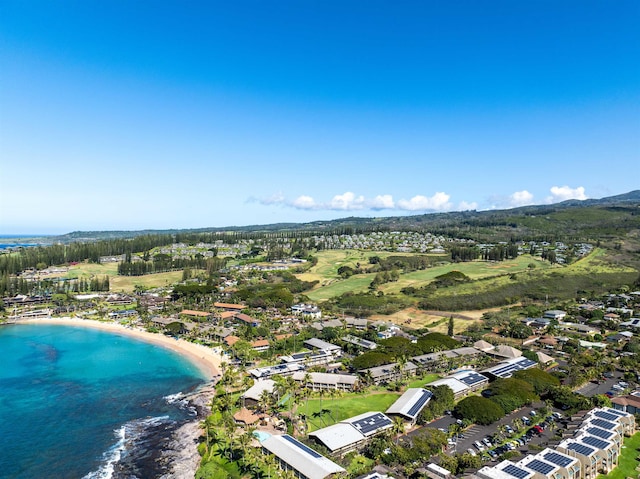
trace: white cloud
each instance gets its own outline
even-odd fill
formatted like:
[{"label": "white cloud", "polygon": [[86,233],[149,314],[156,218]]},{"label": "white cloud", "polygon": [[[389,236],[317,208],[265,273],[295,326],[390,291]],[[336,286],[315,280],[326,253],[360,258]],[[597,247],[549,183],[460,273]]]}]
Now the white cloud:
[{"label": "white cloud", "polygon": [[266,205],[281,204],[285,202],[285,198],[281,191],[267,198],[260,199],[259,201],[261,204]]},{"label": "white cloud", "polygon": [[526,190],[518,191],[509,196],[509,200],[510,206],[517,207],[522,206],[529,205],[533,204],[533,194],[532,194]]},{"label": "white cloud", "polygon": [[479,207],[477,202],[471,202],[461,201],[458,206],[458,210],[461,211],[466,211],[475,210]]},{"label": "white cloud", "polygon": [[369,207],[374,210],[389,209],[395,209],[395,203],[393,199],[392,195],[378,195],[369,203]]},{"label": "white cloud", "polygon": [[588,198],[585,193],[585,189],[581,186],[576,188],[571,188],[567,185],[560,187],[554,186],[550,189],[551,195],[546,199],[548,203],[555,203],[564,201],[572,199],[583,200]]},{"label": "white cloud", "polygon": [[313,198],[305,195],[302,195],[297,198],[291,202],[291,206],[292,206],[298,209],[305,209],[307,210],[312,209],[316,209],[318,206]]},{"label": "white cloud", "polygon": [[421,195],[417,195],[408,200],[399,200],[396,207],[399,209],[411,211],[437,210],[441,211],[446,210],[451,208],[451,204],[449,202],[450,195],[443,192],[437,192],[432,197],[428,197]]},{"label": "white cloud", "polygon": [[354,193],[350,192],[346,192],[341,195],[335,195],[330,202],[326,207],[326,209],[335,210],[359,210],[364,208],[364,204],[365,200],[363,196],[356,197]]}]

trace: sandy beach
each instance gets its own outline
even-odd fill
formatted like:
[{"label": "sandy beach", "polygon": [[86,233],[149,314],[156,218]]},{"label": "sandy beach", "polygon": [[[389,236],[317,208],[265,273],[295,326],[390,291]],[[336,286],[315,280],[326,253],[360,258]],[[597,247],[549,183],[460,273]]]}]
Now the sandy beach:
[{"label": "sandy beach", "polygon": [[169,349],[187,358],[196,365],[205,375],[208,381],[220,375],[222,358],[216,351],[208,347],[186,341],[182,339],[175,339],[164,335],[133,328],[129,328],[116,323],[66,317],[58,318],[30,319],[20,320],[15,324],[52,324],[86,327],[98,329],[132,337]]},{"label": "sandy beach", "polygon": [[220,374],[222,358],[218,352],[210,348],[180,339],[175,339],[164,335],[133,328],[129,328],[116,323],[91,320],[85,320],[77,318],[64,317],[62,318],[52,318],[20,320],[15,324],[33,324],[64,325],[94,328],[139,339],[171,350],[182,355],[198,367],[206,377],[208,382],[193,393],[186,396],[190,404],[196,407],[199,415],[193,421],[187,422],[173,433],[172,441],[161,451],[161,461],[166,464],[169,472],[158,479],[193,479],[201,458],[197,451],[197,446],[201,433],[200,420],[210,413],[209,405],[214,393],[213,383]]}]

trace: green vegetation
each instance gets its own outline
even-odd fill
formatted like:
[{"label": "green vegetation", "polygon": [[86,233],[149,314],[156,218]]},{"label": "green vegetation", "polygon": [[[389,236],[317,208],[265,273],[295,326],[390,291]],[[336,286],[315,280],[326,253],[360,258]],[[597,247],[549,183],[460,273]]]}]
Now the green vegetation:
[{"label": "green vegetation", "polygon": [[624,439],[623,447],[619,459],[618,466],[606,475],[601,475],[597,476],[597,479],[624,479],[637,476],[637,472],[636,468],[640,465],[639,455],[638,451],[640,450],[640,432],[632,436]]},{"label": "green vegetation", "polygon": [[420,378],[413,380],[407,384],[407,388],[418,388],[423,387],[428,384],[440,378],[440,375],[436,374],[428,374]]},{"label": "green vegetation", "polygon": [[321,399],[310,399],[298,407],[298,413],[306,416],[309,427],[309,432],[328,426],[345,419],[370,411],[384,411],[399,398],[399,394],[387,393],[376,393],[365,395],[354,393],[349,393],[341,397],[333,399],[329,398]]},{"label": "green vegetation", "polygon": [[460,401],[455,407],[455,412],[456,416],[471,423],[475,423],[483,425],[488,425],[504,417],[505,412],[495,401],[478,396],[470,396]]}]

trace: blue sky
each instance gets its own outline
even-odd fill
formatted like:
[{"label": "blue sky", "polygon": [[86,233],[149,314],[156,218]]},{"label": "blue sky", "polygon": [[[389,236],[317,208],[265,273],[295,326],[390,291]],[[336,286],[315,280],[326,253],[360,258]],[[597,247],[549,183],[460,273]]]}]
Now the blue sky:
[{"label": "blue sky", "polygon": [[0,233],[61,233],[77,230],[181,228],[310,221],[350,216],[381,216],[467,209],[490,209],[614,195],[640,188],[640,3],[636,1],[404,1],[278,1],[190,2],[144,1],[77,2],[3,0],[0,11]]}]

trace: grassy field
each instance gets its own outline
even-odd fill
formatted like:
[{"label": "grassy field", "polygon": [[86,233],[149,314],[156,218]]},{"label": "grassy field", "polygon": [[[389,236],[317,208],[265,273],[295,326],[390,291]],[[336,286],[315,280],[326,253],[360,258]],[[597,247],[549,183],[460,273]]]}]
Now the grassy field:
[{"label": "grassy field", "polygon": [[[347,279],[339,278],[337,271],[339,267],[347,265],[355,268],[358,263],[364,267],[369,267],[368,257],[373,256],[385,257],[392,256],[413,256],[413,253],[376,252],[355,250],[327,250],[317,253],[318,264],[305,273],[296,276],[300,279],[306,281],[318,281],[318,285],[306,294],[312,301],[322,301],[339,296],[347,292],[366,292],[375,275],[374,273],[355,275]],[[459,271],[473,279],[477,279],[521,272],[529,270],[529,264],[534,264],[536,270],[543,270],[551,267],[548,263],[525,255],[512,260],[497,263],[479,261],[464,263],[453,263],[400,275],[399,281],[382,285],[379,289],[386,294],[398,294],[402,288],[409,286],[419,287],[429,283],[436,277],[454,270]]]},{"label": "grassy field", "polygon": [[70,267],[65,277],[68,278],[82,278],[89,279],[93,276],[109,276],[110,284],[110,290],[113,292],[133,292],[136,285],[140,285],[146,288],[152,288],[170,285],[181,280],[182,276],[182,271],[177,271],[139,276],[117,276],[117,263],[96,264],[94,263],[83,263]]},{"label": "grassy field", "polygon": [[410,382],[407,386],[409,388],[419,388],[424,386],[440,378],[441,377],[437,374],[428,374],[423,377],[424,378],[414,379],[416,380]]},{"label": "grassy field", "polygon": [[637,433],[629,438],[625,438],[624,443],[617,467],[607,475],[599,475],[596,479],[624,479],[628,477],[638,477],[638,472],[636,469],[640,463],[638,459],[639,455],[638,449],[640,448],[640,433]]},{"label": "grassy field", "polygon": [[454,333],[458,334],[464,332],[470,325],[481,322],[482,315],[486,312],[499,310],[501,308],[492,308],[475,311],[461,311],[457,312],[439,311],[423,311],[415,307],[411,307],[402,310],[390,315],[373,315],[369,318],[373,321],[379,320],[385,321],[415,329],[428,327],[431,332],[447,333],[449,317],[454,316]]},{"label": "grassy field", "polygon": [[478,261],[459,263],[453,263],[424,270],[417,271],[401,275],[399,281],[382,285],[379,289],[386,294],[395,293],[399,293],[401,289],[409,286],[418,287],[422,286],[430,282],[436,277],[452,271],[459,271],[472,279],[477,279],[507,274],[516,273],[529,270],[528,264],[535,264],[535,270],[546,269],[550,267],[550,263],[528,256],[530,255],[524,255],[514,259],[501,262],[494,262]]},{"label": "grassy field", "polygon": [[392,393],[380,393],[365,395],[353,393],[349,393],[341,397],[333,399],[328,397],[321,399],[310,399],[306,405],[304,400],[298,408],[298,413],[307,415],[309,427],[309,432],[334,424],[340,421],[369,411],[379,411],[383,412],[399,398],[400,394]]}]

